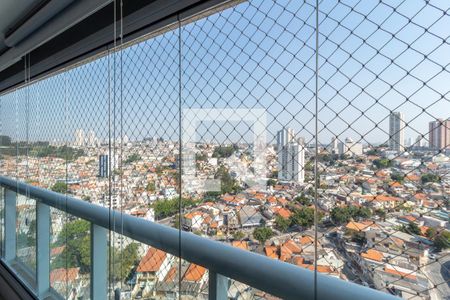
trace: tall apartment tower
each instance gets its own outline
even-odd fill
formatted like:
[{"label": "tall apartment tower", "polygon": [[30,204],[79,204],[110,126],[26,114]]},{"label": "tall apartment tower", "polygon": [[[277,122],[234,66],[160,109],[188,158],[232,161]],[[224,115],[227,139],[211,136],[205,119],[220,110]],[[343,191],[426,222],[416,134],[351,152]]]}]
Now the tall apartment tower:
[{"label": "tall apartment tower", "polygon": [[450,119],[445,120],[441,119],[438,119],[429,123],[429,147],[433,149],[450,149]]},{"label": "tall apartment tower", "polygon": [[337,154],[338,152],[338,138],[339,137],[335,136],[331,138],[331,143],[330,143],[328,151],[333,154]]},{"label": "tall apartment tower", "polygon": [[292,128],[286,128],[277,132],[277,145],[279,148],[280,144],[282,146],[286,146],[286,145],[294,140],[294,132]]},{"label": "tall apartment tower", "polygon": [[83,129],[76,129],[75,132],[75,137],[74,146],[80,147],[85,146],[85,134]]},{"label": "tall apartment tower", "polygon": [[404,120],[404,116],[402,112],[394,112],[390,114],[389,123],[389,148],[394,151],[403,152],[405,148],[404,145],[405,138],[404,134],[405,124]]},{"label": "tall apartment tower", "polygon": [[281,130],[277,133],[278,162],[278,179],[284,181],[293,181],[301,183],[305,182],[304,181],[304,165],[305,155],[304,144],[302,140],[295,140],[294,135],[294,131],[289,128]]}]

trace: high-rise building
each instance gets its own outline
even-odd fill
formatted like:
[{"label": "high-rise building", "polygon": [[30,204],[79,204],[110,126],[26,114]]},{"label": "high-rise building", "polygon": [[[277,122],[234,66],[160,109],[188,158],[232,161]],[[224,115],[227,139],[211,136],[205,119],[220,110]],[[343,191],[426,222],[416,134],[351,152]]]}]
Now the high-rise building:
[{"label": "high-rise building", "polygon": [[363,145],[360,143],[354,142],[352,138],[347,137],[344,142],[339,143],[338,151],[339,155],[357,156],[363,154]]},{"label": "high-rise building", "polygon": [[410,136],[407,140],[406,138],[405,145],[406,143],[406,147],[411,147],[413,145],[413,141],[411,137]]},{"label": "high-rise building", "polygon": [[328,148],[329,148],[328,151],[333,154],[337,154],[338,152],[338,138],[339,137],[335,136],[331,138],[331,142]]},{"label": "high-rise building", "polygon": [[441,119],[438,119],[429,123],[429,147],[433,149],[450,149],[450,119],[445,120]]},{"label": "high-rise building", "polygon": [[415,148],[421,148],[425,146],[425,141],[422,135],[418,135],[413,146]]},{"label": "high-rise building", "polygon": [[87,136],[87,146],[91,147],[95,147],[98,146],[99,142],[97,137],[96,136],[95,132],[93,130],[89,130]]},{"label": "high-rise building", "polygon": [[98,177],[103,178],[107,178],[109,175],[109,156],[107,155],[101,154],[103,155],[99,155],[99,170]]},{"label": "high-rise building", "polygon": [[295,140],[293,129],[288,128],[281,130],[277,133],[278,162],[278,179],[284,181],[293,181],[301,183],[305,182],[304,181],[304,159],[305,153],[304,144],[302,140],[303,139]]},{"label": "high-rise building", "polygon": [[404,144],[405,140],[404,131],[405,127],[404,116],[402,112],[391,112],[389,120],[389,148],[394,151],[403,152],[405,148]]},{"label": "high-rise building", "polygon": [[277,146],[286,146],[286,145],[294,140],[294,132],[292,128],[288,128],[278,131],[277,136]]},{"label": "high-rise building", "polygon": [[85,145],[85,137],[84,130],[82,129],[76,129],[75,132],[75,139],[74,146],[81,147]]}]

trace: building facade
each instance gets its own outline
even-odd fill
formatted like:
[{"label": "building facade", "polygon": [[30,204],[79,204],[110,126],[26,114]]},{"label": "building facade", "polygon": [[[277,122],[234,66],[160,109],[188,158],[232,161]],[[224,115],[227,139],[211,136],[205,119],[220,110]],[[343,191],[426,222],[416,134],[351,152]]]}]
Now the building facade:
[{"label": "building facade", "polygon": [[450,149],[450,119],[445,120],[441,119],[438,119],[429,123],[429,147],[436,150],[443,149]]},{"label": "building facade", "polygon": [[355,156],[362,155],[363,153],[363,145],[360,143],[355,142],[350,138],[346,138],[344,142],[339,143],[338,151],[339,155]]},{"label": "building facade", "polygon": [[302,183],[304,182],[304,165],[305,153],[304,144],[302,139],[296,140],[294,136],[294,132],[290,127],[285,129],[281,130],[277,133],[278,175],[278,179],[282,181],[292,181]]},{"label": "building facade", "polygon": [[404,116],[402,112],[391,112],[389,119],[389,148],[394,151],[403,152],[405,148],[405,140],[404,129],[405,127]]}]

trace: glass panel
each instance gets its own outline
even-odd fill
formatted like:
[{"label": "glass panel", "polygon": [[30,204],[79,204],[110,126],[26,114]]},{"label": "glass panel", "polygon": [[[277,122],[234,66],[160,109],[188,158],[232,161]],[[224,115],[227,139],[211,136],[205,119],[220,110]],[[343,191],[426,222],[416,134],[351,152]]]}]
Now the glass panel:
[{"label": "glass panel", "polygon": [[18,260],[23,263],[34,272],[36,271],[36,201],[23,195],[17,195],[17,220],[16,235],[17,233],[16,245],[17,249],[16,254]]},{"label": "glass panel", "polygon": [[[115,103],[115,130],[112,134],[116,137],[113,150],[119,161],[113,167],[113,196],[112,208],[122,212],[151,221],[155,221],[171,227],[178,226],[180,200],[179,185],[179,68],[178,30],[169,28],[157,36],[126,48],[120,54],[120,68],[122,76],[116,80],[116,84],[122,84]],[[147,245],[129,243],[133,242],[119,234],[113,234],[113,244],[116,255],[110,271],[114,274],[126,271],[120,278],[115,276],[117,286],[127,295],[125,291],[129,290],[132,297],[152,297],[173,298],[177,297],[179,286],[178,279],[179,259]],[[137,264],[130,268],[122,257],[137,246]]]},{"label": "glass panel", "polygon": [[5,207],[4,188],[0,188],[0,257],[4,257],[4,246],[5,248],[4,240],[5,230],[4,226],[5,222],[5,210],[4,212]]},{"label": "glass panel", "polygon": [[[450,56],[437,54],[447,50],[448,32],[444,32],[439,24],[448,23],[447,5],[439,1],[423,3],[416,1],[401,1],[395,4],[381,1],[353,4],[336,1],[321,2],[319,93],[320,149],[320,179],[319,202],[326,216],[320,230],[335,246],[336,255],[346,263],[339,271],[345,279],[409,299],[414,298],[430,298],[442,299],[447,296],[434,286],[445,280],[432,261],[437,260],[445,270],[446,253],[437,251],[435,234],[443,231],[448,218],[446,199],[448,195],[448,158],[449,140],[444,137],[448,131],[449,105],[448,96],[449,88],[441,79],[450,78],[448,67]],[[320,260],[329,262],[327,250]],[[433,269],[436,276],[430,275]]]},{"label": "glass panel", "polygon": [[91,259],[90,254],[91,250],[90,229],[90,222],[69,216],[65,219],[66,215],[55,209],[52,209],[52,218],[53,228],[52,232],[50,274],[50,286],[66,299],[90,299],[90,277]]},{"label": "glass panel", "polygon": [[[314,6],[305,1],[248,1],[188,24],[182,28],[182,76],[183,197],[193,197],[197,202],[182,214],[182,229],[207,238],[229,243],[233,246],[306,268],[314,269],[315,249],[313,243],[314,233],[311,229],[314,223],[313,191],[314,177],[313,166],[315,117],[314,108]],[[227,293],[230,298],[260,299],[272,297],[233,280]]]}]

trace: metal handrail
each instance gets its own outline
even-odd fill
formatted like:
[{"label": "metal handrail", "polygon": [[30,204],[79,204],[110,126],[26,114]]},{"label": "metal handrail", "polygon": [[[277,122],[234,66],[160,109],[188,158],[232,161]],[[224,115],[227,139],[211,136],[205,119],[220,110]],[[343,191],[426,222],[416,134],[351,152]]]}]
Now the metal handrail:
[{"label": "metal handrail", "polygon": [[322,274],[317,274],[317,295],[314,295],[314,275],[312,271],[234,247],[173,228],[126,214],[72,197],[34,186],[2,176],[0,176],[0,186],[20,194],[25,195],[42,203],[123,235],[204,267],[211,271],[233,279],[283,299],[361,299],[369,300],[382,299],[398,299],[392,295]]}]

